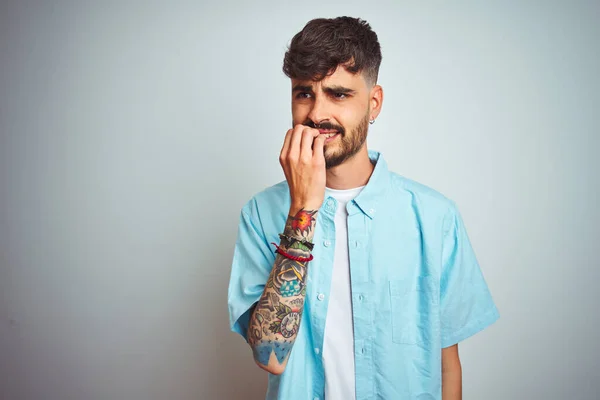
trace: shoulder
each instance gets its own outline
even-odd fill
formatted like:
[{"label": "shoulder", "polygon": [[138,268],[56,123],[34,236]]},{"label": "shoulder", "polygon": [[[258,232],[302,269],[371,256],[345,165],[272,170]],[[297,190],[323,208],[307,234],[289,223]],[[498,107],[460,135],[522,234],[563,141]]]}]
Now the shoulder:
[{"label": "shoulder", "polygon": [[452,227],[459,212],[455,202],[438,191],[428,186],[390,171],[390,183],[392,196],[398,199],[404,199],[400,204],[404,207],[409,207],[420,222],[422,228],[431,228],[436,230],[440,229],[445,235]]},{"label": "shoulder", "polygon": [[428,186],[395,173],[391,172],[390,179],[393,207],[399,206],[407,212],[416,225],[421,235],[427,239],[430,246],[435,247],[444,247],[445,238],[449,237],[448,234],[456,229],[459,217],[459,212],[455,202],[440,192]]},{"label": "shoulder", "polygon": [[438,191],[430,187],[411,179],[405,177],[394,172],[390,172],[390,183],[394,194],[401,196],[409,196],[412,200],[413,206],[425,209],[429,212],[438,212],[444,215],[456,209],[456,203]]},{"label": "shoulder", "polygon": [[276,219],[278,223],[282,217],[285,222],[290,205],[289,185],[285,180],[266,188],[255,194],[246,202],[242,208],[242,212],[255,221],[262,221]]}]

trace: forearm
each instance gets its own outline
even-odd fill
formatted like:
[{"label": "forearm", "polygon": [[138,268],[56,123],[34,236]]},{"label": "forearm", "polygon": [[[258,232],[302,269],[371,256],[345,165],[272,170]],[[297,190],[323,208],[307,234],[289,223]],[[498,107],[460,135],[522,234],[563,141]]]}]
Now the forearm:
[{"label": "forearm", "polygon": [[442,349],[442,400],[462,400],[462,369],[460,359],[458,353],[458,344],[450,347]]},{"label": "forearm", "polygon": [[442,400],[462,400],[462,386],[461,371],[459,370],[457,371],[447,372],[442,374]]},{"label": "forearm", "polygon": [[[278,253],[261,298],[254,308],[250,320],[248,334],[248,341],[253,350],[255,362],[262,368],[274,374],[282,373],[296,338],[303,312],[306,293],[306,283],[308,262],[292,260]],[[307,243],[312,242],[316,221],[317,211],[306,211],[301,209],[287,220],[283,235],[294,240],[282,239],[279,246],[282,251],[294,257],[309,258],[311,249]]]}]

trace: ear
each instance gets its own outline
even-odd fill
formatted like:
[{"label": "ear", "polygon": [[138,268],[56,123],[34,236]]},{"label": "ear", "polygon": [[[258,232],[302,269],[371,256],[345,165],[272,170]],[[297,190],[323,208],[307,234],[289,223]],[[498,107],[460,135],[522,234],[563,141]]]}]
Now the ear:
[{"label": "ear", "polygon": [[375,120],[379,114],[381,110],[382,105],[384,96],[382,87],[380,85],[376,85],[371,89],[370,96],[369,105],[370,109],[369,120]]}]

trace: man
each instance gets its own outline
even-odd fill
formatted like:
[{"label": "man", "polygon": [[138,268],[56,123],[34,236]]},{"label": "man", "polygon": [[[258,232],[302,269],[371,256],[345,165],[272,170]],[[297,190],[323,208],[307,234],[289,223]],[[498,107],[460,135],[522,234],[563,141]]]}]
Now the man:
[{"label": "man", "polygon": [[389,171],[382,154],[367,149],[366,140],[369,124],[374,122],[382,109],[383,89],[376,83],[382,55],[377,37],[365,21],[347,17],[311,20],[293,39],[285,56],[283,70],[291,79],[293,128],[287,131],[279,158],[286,180],[255,195],[242,209],[229,289],[229,311],[232,330],[241,334],[250,343],[256,364],[270,373],[267,399],[435,399],[452,400],[461,399],[461,368],[457,344],[494,322],[499,316],[480,270],[460,216],[453,202],[431,189]]}]

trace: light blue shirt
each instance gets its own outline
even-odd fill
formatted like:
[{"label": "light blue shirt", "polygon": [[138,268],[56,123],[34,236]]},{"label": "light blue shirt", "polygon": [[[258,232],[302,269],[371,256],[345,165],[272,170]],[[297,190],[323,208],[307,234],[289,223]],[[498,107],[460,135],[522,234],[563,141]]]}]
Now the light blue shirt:
[{"label": "light blue shirt", "polygon": [[[369,156],[376,165],[368,184],[356,198],[347,204],[348,218],[348,237],[354,329],[356,399],[407,399],[432,400],[441,399],[441,349],[455,344],[482,330],[497,320],[499,316],[479,267],[460,215],[454,203],[434,190],[389,171],[382,155],[369,150]],[[335,231],[334,220],[337,203],[333,197],[326,197],[318,215],[314,238],[314,260],[308,264],[307,291],[304,311],[298,334],[284,373],[279,376],[269,374],[269,384],[266,398],[290,400],[323,399],[325,380],[322,360],[323,340],[330,288],[335,247]],[[272,242],[279,243],[278,234],[283,231],[290,207],[289,185],[284,181],[255,195],[242,209],[237,240],[234,252],[228,298],[231,329],[246,338],[250,307],[259,300],[275,260]]]}]

